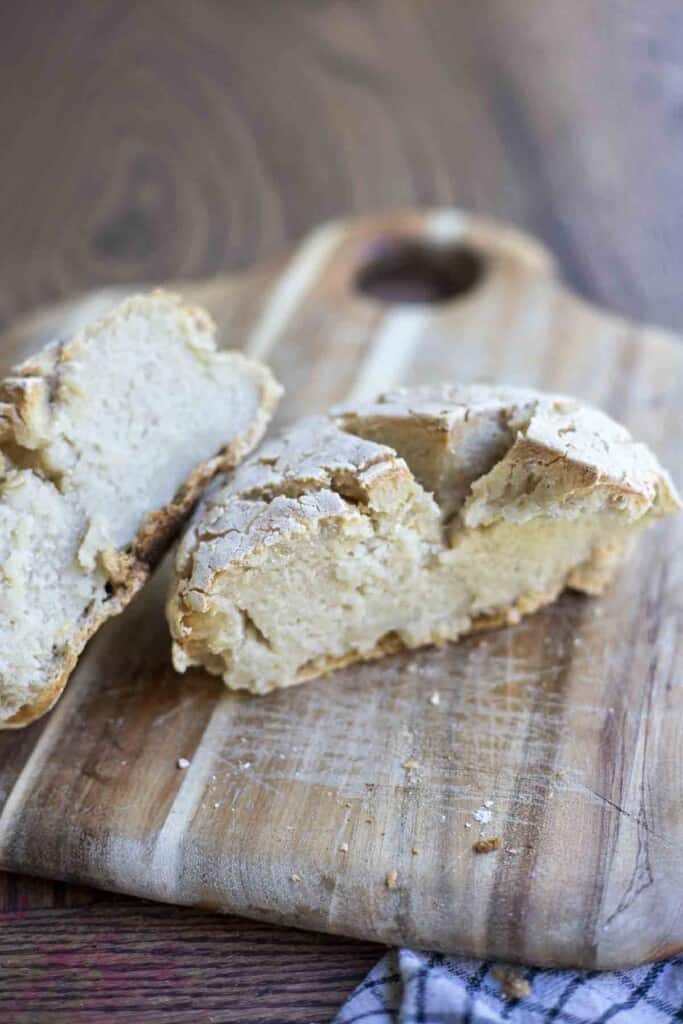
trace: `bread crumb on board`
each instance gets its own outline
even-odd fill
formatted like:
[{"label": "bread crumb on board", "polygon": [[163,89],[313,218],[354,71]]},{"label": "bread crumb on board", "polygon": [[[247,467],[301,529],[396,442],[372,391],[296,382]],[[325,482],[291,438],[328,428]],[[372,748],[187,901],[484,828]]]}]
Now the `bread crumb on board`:
[{"label": "bread crumb on board", "polygon": [[292,873],[290,877],[293,882],[297,883],[302,881],[301,876],[296,873]]},{"label": "bread crumb on board", "polygon": [[429,703],[433,706],[439,706],[440,702],[440,695],[438,691],[434,691],[429,698]]},{"label": "bread crumb on board", "polygon": [[498,849],[502,846],[502,841],[501,837],[497,836],[495,837],[478,839],[473,845],[473,849],[475,853],[487,853],[492,852]]},{"label": "bread crumb on board", "polygon": [[396,869],[392,868],[387,874],[385,880],[385,884],[387,888],[392,890],[396,888],[398,883],[398,873]]},{"label": "bread crumb on board", "polygon": [[402,767],[408,771],[415,770],[419,768],[419,763],[414,759],[410,758],[403,762]]},{"label": "bread crumb on board", "polygon": [[531,984],[524,976],[507,967],[498,966],[493,969],[493,975],[499,983],[501,990],[507,999],[512,1000],[517,1000],[522,999],[529,995],[531,991]]},{"label": "bread crumb on board", "polygon": [[349,846],[348,842],[344,842],[340,845],[339,850],[339,852],[343,853],[347,853],[349,849]]},{"label": "bread crumb on board", "polygon": [[182,770],[187,769],[190,765],[190,760],[184,757],[179,757],[176,762],[176,767]]}]

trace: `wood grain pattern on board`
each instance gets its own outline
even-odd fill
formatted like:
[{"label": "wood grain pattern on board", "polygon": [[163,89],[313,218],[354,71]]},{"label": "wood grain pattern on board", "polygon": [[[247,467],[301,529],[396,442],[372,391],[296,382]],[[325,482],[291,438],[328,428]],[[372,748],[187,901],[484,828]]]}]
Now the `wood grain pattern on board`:
[{"label": "wood grain pattern on board", "polygon": [[[199,672],[180,678],[172,672],[163,613],[164,569],[128,611],[98,634],[53,713],[27,730],[0,736],[0,864],[8,868],[304,927],[371,939],[536,963],[609,967],[665,956],[683,946],[680,850],[683,828],[681,762],[683,525],[680,518],[653,528],[612,591],[600,602],[571,595],[517,626],[445,647],[368,664],[259,700],[231,693]],[[680,429],[683,392],[683,349],[673,336],[620,320],[581,303],[556,281],[550,256],[530,238],[452,211],[407,213],[323,226],[272,271],[189,285],[183,291],[210,306],[227,341],[267,360],[286,388],[279,423],[350,395],[365,396],[394,383],[448,379],[502,381],[574,393],[607,409],[651,445],[681,483]],[[111,292],[19,326],[2,349],[6,359],[113,301]],[[481,830],[503,840],[499,851],[475,856],[471,847]],[[423,301],[399,304],[378,299],[398,290]],[[492,812],[484,826],[474,815],[483,808]],[[187,771],[175,767],[178,756],[191,759]],[[397,885],[387,888],[387,873],[396,870]]]}]

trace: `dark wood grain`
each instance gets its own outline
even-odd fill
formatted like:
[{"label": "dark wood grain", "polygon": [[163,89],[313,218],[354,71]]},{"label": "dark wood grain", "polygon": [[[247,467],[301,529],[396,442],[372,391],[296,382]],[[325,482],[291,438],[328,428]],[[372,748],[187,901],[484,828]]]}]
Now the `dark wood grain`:
[{"label": "dark wood grain", "polygon": [[[342,213],[418,203],[455,203],[515,222],[541,237],[557,254],[564,276],[586,296],[641,318],[683,328],[680,280],[683,265],[680,100],[683,10],[672,0],[633,5],[623,0],[525,0],[507,5],[498,0],[322,2],[265,2],[82,0],[5,0],[0,9],[0,325],[33,307],[96,285],[208,274],[272,257],[319,219]],[[119,900],[99,896],[96,913],[87,905],[92,895],[63,886],[7,877],[0,881],[0,906],[22,910],[22,917],[0,930],[0,964],[20,942],[67,927],[66,954],[75,933],[87,930],[97,912],[124,934]],[[34,959],[19,957],[24,985],[39,984],[47,1004],[29,1019],[90,1019],[86,1003],[58,1004],[68,974],[57,958],[41,979]],[[287,1007],[257,1020],[304,1020],[324,1017],[301,989],[292,989],[274,936],[267,965]],[[330,958],[329,1007],[364,971],[369,954],[338,942],[339,958],[356,965],[344,987],[334,980],[337,960]],[[125,903],[126,910],[160,941],[167,922],[186,912]],[[242,1020],[239,999],[220,1016],[198,982],[193,989],[193,1020]],[[183,918],[198,943],[217,926],[216,919],[190,914]],[[149,993],[140,989],[134,1015],[138,1021],[162,1019]],[[217,946],[241,928],[257,929],[264,942],[268,930],[227,920]],[[81,968],[84,982],[100,969],[90,961]],[[232,968],[221,967],[227,991]]]},{"label": "dark wood grain", "polygon": [[3,318],[87,285],[204,274],[264,259],[318,221],[338,213],[417,203],[455,203],[518,223],[543,239],[557,253],[568,281],[602,304],[666,324],[683,327],[679,282],[683,253],[679,177],[683,148],[679,125],[683,11],[673,0],[634,5],[621,0],[530,0],[512,5],[489,0],[437,3],[369,0],[363,3],[252,0],[248,3],[102,0],[46,4],[38,0],[4,0],[0,38],[0,137],[4,141],[0,206]]},{"label": "dark wood grain", "polygon": [[256,1024],[327,1021],[343,999],[382,953],[381,947],[258,924],[235,918],[204,914],[115,897],[103,897],[79,909],[45,908],[1,913],[3,983],[0,989],[0,1019],[6,1024],[41,1021],[65,1023],[84,1019],[90,1024],[108,1024],[111,1020],[148,1021],[157,1024],[197,1024],[205,1021]]}]

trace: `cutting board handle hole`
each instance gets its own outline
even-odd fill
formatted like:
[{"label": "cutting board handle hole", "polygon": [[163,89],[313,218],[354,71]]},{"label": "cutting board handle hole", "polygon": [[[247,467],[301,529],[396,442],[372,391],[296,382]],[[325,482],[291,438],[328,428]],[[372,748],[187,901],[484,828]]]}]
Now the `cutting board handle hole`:
[{"label": "cutting board handle hole", "polygon": [[362,294],[385,304],[441,304],[455,300],[473,291],[482,281],[486,272],[485,260],[475,250],[464,244],[442,245],[404,237],[388,237],[373,241],[365,248],[363,264],[355,275],[354,288]]}]

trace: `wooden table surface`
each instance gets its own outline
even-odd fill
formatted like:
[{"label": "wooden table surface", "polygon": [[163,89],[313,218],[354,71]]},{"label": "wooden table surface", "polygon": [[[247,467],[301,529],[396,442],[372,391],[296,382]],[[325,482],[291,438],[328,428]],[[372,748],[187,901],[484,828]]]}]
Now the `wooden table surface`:
[{"label": "wooden table surface", "polygon": [[[149,1],[5,0],[0,9],[0,327],[35,306],[99,285],[204,275],[270,258],[315,223],[336,214],[426,203],[459,205],[513,222],[535,233],[554,250],[566,279],[583,295],[631,316],[683,329],[683,193],[679,181],[683,158],[683,8],[673,0],[634,5],[616,0],[412,0]],[[192,912],[20,877],[0,876],[0,1019],[11,1022],[277,1022],[326,1022],[381,952],[378,947]]]}]

